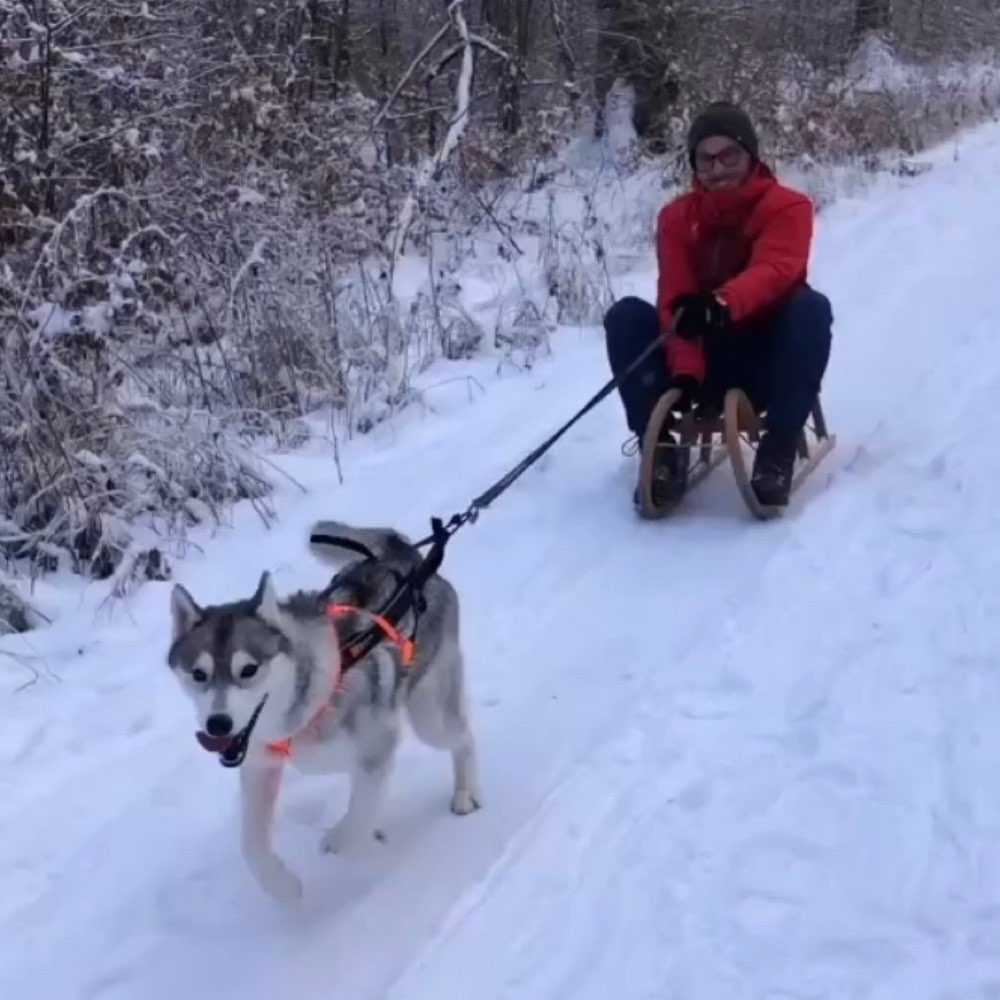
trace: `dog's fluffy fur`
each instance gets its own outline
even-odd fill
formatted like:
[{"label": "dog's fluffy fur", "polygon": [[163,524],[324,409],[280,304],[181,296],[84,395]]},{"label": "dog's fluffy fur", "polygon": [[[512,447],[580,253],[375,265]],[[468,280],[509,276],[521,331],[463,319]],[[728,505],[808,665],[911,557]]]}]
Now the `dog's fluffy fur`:
[{"label": "dog's fluffy fur", "polygon": [[[420,563],[420,553],[404,536],[390,529],[355,527],[329,520],[314,525],[311,534],[344,537],[367,547],[376,558],[367,560],[317,541],[309,544],[318,557],[344,566],[323,590],[298,592],[282,600],[265,571],[253,596],[227,604],[200,606],[186,589],[176,584],[171,597],[172,640],[167,659],[171,670],[196,707],[202,745],[218,752],[246,728],[263,700],[240,771],[242,800],[242,850],[251,870],[265,891],[287,903],[301,897],[302,884],[271,848],[271,825],[284,763],[309,773],[349,772],[351,781],[348,811],[321,839],[322,851],[336,851],[377,833],[378,819],[400,739],[404,711],[419,740],[452,754],[454,779],[451,809],[465,815],[479,807],[476,750],[468,715],[459,627],[459,602],[455,588],[438,573],[424,587],[426,606],[420,614],[413,661],[405,666],[398,644],[387,639],[344,673],[339,691],[333,687],[341,671],[340,645],[372,620],[362,612],[377,612],[394,591],[399,577]],[[416,617],[410,608],[398,625],[403,635],[412,636]],[[287,738],[294,740],[289,758],[274,751],[267,744]],[[333,602],[363,610],[332,618],[326,608]]]}]

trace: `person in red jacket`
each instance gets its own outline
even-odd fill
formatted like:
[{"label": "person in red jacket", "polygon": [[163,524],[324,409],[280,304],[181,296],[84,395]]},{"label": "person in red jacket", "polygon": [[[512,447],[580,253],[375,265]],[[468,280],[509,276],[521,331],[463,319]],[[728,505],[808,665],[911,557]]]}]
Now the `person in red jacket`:
[{"label": "person in red jacket", "polygon": [[[682,410],[694,404],[721,408],[727,388],[743,387],[757,408],[767,410],[767,430],[760,440],[752,473],[753,487],[761,503],[783,505],[788,503],[798,438],[821,386],[831,352],[833,316],[830,300],[807,283],[814,210],[809,197],[779,182],[760,157],[756,132],[745,111],[724,101],[709,105],[691,124],[686,148],[694,174],[691,189],[668,202],[659,212],[655,231],[658,274],[656,305],[632,296],[615,301],[604,318],[609,363],[615,375],[625,369],[655,338],[663,341],[664,351],[648,354],[645,364],[619,386],[627,424],[640,442],[655,402],[670,386],[683,389]],[[691,450],[677,447],[667,449],[654,477],[662,499],[678,498],[685,490]],[[677,327],[671,334],[668,328],[679,311]]]}]

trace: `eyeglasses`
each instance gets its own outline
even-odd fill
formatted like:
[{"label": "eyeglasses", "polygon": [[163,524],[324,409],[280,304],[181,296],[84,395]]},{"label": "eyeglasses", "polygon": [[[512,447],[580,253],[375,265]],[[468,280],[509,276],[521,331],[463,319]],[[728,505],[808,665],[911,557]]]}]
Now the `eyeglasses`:
[{"label": "eyeglasses", "polygon": [[742,161],[746,151],[740,146],[734,143],[715,154],[700,151],[695,154],[695,168],[700,173],[708,173],[716,162],[725,167],[729,168],[738,166]]}]

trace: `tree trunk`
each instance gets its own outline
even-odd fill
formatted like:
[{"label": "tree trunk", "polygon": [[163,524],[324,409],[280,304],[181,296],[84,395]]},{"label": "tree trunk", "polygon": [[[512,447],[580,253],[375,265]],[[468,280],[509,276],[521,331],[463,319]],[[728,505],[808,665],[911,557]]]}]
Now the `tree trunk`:
[{"label": "tree trunk", "polygon": [[892,22],[892,0],[857,0],[854,15],[853,35],[854,45],[859,45],[869,34],[889,32]]},{"label": "tree trunk", "polygon": [[509,135],[517,135],[523,124],[521,78],[531,53],[532,23],[534,0],[482,0],[482,19],[499,35],[499,43],[511,57],[510,62],[502,67],[498,88],[498,117],[503,131]]}]

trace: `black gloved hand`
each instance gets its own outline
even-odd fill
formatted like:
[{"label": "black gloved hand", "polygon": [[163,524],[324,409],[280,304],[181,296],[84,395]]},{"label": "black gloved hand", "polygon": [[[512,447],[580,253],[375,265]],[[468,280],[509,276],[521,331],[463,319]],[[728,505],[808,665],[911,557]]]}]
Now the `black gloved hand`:
[{"label": "black gloved hand", "polygon": [[675,298],[669,305],[672,312],[682,312],[673,331],[684,340],[692,340],[710,333],[723,331],[730,325],[729,309],[715,297],[714,293],[685,293]]}]

